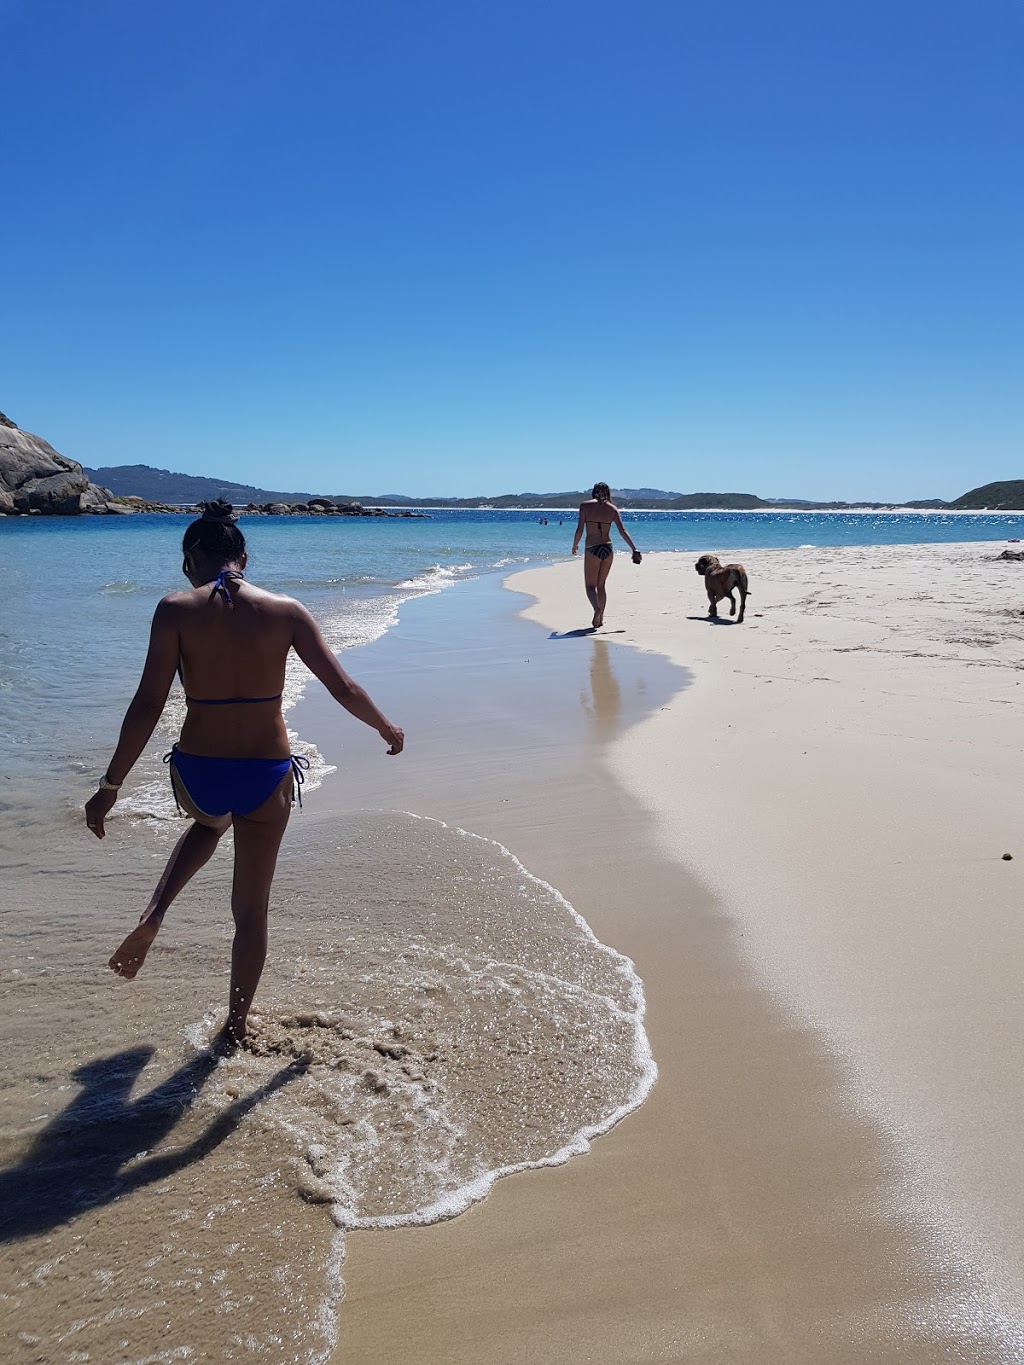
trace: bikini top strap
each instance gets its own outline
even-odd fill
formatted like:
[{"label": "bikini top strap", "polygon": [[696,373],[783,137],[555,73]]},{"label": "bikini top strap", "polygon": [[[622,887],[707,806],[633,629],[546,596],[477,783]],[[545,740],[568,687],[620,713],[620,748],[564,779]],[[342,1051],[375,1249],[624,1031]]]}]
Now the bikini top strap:
[{"label": "bikini top strap", "polygon": [[245,578],[241,571],[225,567],[221,570],[213,584],[209,600],[210,602],[219,593],[228,605],[234,607],[233,599],[228,584],[241,582]]}]

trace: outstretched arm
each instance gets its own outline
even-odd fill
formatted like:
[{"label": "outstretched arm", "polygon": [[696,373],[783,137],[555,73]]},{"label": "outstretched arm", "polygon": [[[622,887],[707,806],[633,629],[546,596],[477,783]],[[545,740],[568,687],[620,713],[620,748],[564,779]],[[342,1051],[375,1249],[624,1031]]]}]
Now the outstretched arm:
[{"label": "outstretched arm", "polygon": [[[179,636],[174,608],[165,600],[158,604],[153,618],[149,648],[140,683],[124,717],[118,743],[106,773],[106,781],[119,786],[133,767],[151,737],[162,712],[176,671],[180,652]],[[87,824],[99,839],[105,837],[104,820],[117,798],[117,790],[100,789],[86,805]]]},{"label": "outstretched arm", "polygon": [[296,603],[293,645],[300,659],[324,685],[333,697],[351,714],[377,731],[389,746],[388,753],[395,756],[403,750],[404,734],[400,728],[391,724],[372,701],[366,691],[347,675],[325,642],[315,621],[305,608]]},{"label": "outstretched arm", "polygon": [[578,521],[575,532],[572,548],[572,554],[576,555],[578,550],[578,546],[584,530],[585,525],[582,505],[579,511]]},{"label": "outstretched arm", "polygon": [[634,554],[638,553],[637,548],[633,541],[625,529],[618,509],[615,509],[613,516],[614,523],[620,534]]}]

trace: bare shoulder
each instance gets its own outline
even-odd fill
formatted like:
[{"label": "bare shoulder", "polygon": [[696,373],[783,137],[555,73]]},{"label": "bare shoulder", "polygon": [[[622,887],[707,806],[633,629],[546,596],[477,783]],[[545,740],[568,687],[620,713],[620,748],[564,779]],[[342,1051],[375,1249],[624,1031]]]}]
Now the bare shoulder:
[{"label": "bare shoulder", "polygon": [[154,619],[170,619],[189,607],[195,592],[184,590],[169,593],[159,601],[154,613]]},{"label": "bare shoulder", "polygon": [[245,586],[246,594],[250,601],[257,602],[263,610],[286,618],[301,618],[305,616],[306,610],[299,601],[284,594],[274,592],[247,582]]},{"label": "bare shoulder", "polygon": [[610,515],[618,515],[618,508],[609,501],[600,501],[594,497],[583,502],[580,507],[580,515],[586,520],[607,521]]},{"label": "bare shoulder", "polygon": [[261,618],[265,621],[272,621],[292,632],[293,642],[317,629],[313,616],[303,604],[290,596],[247,585],[249,590],[247,596],[251,605],[258,609]]}]

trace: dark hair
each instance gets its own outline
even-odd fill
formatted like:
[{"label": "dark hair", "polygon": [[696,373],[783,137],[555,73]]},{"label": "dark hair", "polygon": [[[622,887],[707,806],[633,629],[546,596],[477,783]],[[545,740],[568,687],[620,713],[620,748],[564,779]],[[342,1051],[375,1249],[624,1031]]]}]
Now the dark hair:
[{"label": "dark hair", "polygon": [[236,525],[237,520],[231,504],[219,499],[200,504],[203,509],[202,516],[187,527],[183,537],[182,546],[184,554],[197,553],[203,558],[220,565],[239,559],[246,549],[245,537]]},{"label": "dark hair", "polygon": [[610,501],[611,497],[611,491],[609,485],[604,482],[598,482],[593,487],[592,496],[600,501]]}]

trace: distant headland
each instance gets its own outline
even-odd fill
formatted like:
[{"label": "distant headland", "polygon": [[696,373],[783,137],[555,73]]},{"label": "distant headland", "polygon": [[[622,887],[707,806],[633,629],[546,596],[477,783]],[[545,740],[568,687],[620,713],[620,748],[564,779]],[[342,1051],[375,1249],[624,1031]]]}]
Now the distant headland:
[{"label": "distant headland", "polygon": [[[359,501],[290,494],[277,494],[208,479],[193,479],[139,466],[127,467],[128,477],[104,481],[103,474],[121,474],[119,469],[93,471],[59,453],[42,438],[19,428],[12,420],[0,412],[0,515],[11,517],[47,515],[129,515],[142,512],[175,513],[196,509],[196,503],[222,496],[235,503],[249,500],[240,510],[251,515],[280,515],[414,517],[426,515],[406,507],[398,509],[362,505]],[[137,469],[179,482],[169,489],[161,483],[159,495],[153,496],[145,479],[135,482],[130,473]],[[194,486],[196,491],[186,491],[185,485]]]},{"label": "distant headland", "polygon": [[[612,490],[619,508],[661,510],[801,510],[806,511],[887,510],[899,507],[915,510],[1024,510],[1024,479],[986,484],[950,502],[938,499],[922,499],[899,504],[876,502],[824,502],[793,498],[765,499],[749,493],[698,492],[687,494],[652,488],[624,488]],[[304,505],[317,500],[317,494],[275,491],[219,479],[183,474],[142,465],[85,469],[88,476],[118,493],[169,503],[193,503],[220,496],[236,504]],[[576,509],[590,491],[579,490],[544,493],[522,492],[462,498],[427,496],[416,498],[399,494],[370,495],[332,494],[318,497],[340,505],[393,509],[425,508],[452,509]]]},{"label": "distant headland", "polygon": [[[172,472],[142,464],[88,468],[60,454],[42,438],[23,430],[0,412],[0,514],[10,516],[33,515],[121,515],[142,512],[182,512],[203,501],[222,497],[246,513],[280,515],[415,516],[418,509],[574,509],[589,494],[581,490],[546,493],[509,493],[469,498],[331,494],[272,490],[223,479]],[[1023,479],[991,483],[975,488],[951,502],[935,499],[920,499],[898,504],[875,502],[823,502],[794,498],[765,499],[749,493],[698,492],[686,494],[651,488],[624,488],[613,490],[614,501],[623,509],[769,511],[775,510],[822,511],[911,509],[916,510],[1024,511],[1024,483]]]}]

